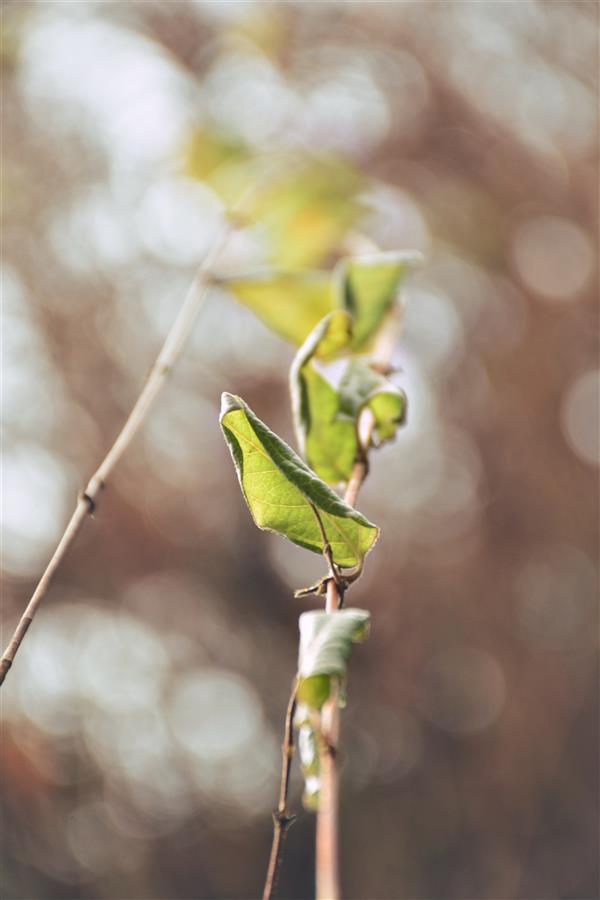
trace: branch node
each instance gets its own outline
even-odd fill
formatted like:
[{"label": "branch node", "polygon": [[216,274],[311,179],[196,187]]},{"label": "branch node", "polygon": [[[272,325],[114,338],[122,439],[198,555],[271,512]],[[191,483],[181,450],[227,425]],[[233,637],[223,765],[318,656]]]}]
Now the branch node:
[{"label": "branch node", "polygon": [[297,817],[296,815],[285,810],[282,811],[275,809],[272,814],[274,825],[279,827],[284,833],[293,823]]},{"label": "branch node", "polygon": [[[89,516],[93,516],[96,509],[96,502],[90,494],[85,491],[80,492],[79,499],[87,503]],[[100,486],[103,487],[104,486],[101,482]]]}]

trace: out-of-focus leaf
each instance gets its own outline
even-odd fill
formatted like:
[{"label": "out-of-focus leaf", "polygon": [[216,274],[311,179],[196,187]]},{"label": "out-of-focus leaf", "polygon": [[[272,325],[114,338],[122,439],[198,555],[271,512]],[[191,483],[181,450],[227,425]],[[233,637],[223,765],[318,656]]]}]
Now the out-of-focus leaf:
[{"label": "out-of-focus leaf", "polygon": [[357,196],[364,186],[364,179],[347,164],[331,159],[313,159],[291,169],[258,194],[253,205],[253,215],[267,236],[275,266],[283,268],[297,268],[319,266],[339,244],[349,227],[359,219],[363,211]]},{"label": "out-of-focus leaf", "polygon": [[409,271],[422,260],[422,254],[413,251],[374,254],[344,259],[339,262],[334,273],[334,279],[337,290],[337,305],[345,309],[353,316],[354,326],[354,335],[352,343],[352,351],[364,348],[376,333],[397,296],[401,282]]},{"label": "out-of-focus leaf", "polygon": [[241,398],[225,393],[222,398],[221,426],[236,468],[242,491],[254,520],[259,528],[277,532],[298,545],[317,553],[323,553],[323,540],[319,521],[330,546],[333,559],[336,564],[346,568],[359,565],[378,537],[378,528],[357,511],[343,502],[294,452],[291,448],[258,419]]},{"label": "out-of-focus leaf", "polygon": [[249,221],[253,221],[264,237],[273,266],[280,268],[302,268],[318,266],[338,247],[348,228],[358,220],[364,211],[357,197],[365,185],[364,178],[346,163],[329,157],[307,159],[296,153],[258,154],[241,139],[206,126],[193,132],[184,150],[183,168],[186,175],[203,181],[215,190],[227,205],[232,205],[245,193],[243,214]]},{"label": "out-of-focus leaf", "polygon": [[205,128],[199,128],[194,131],[188,139],[185,151],[186,174],[201,180],[206,180],[218,167],[229,164],[245,162],[252,158],[252,152],[246,143],[238,138],[215,129]]},{"label": "out-of-focus leaf", "polygon": [[188,139],[183,151],[182,167],[185,175],[203,182],[214,190],[228,206],[235,204],[248,188],[261,177],[261,165],[250,147],[239,138],[216,129],[206,127],[195,129]]},{"label": "out-of-focus leaf", "polygon": [[222,286],[239,301],[250,308],[272,331],[294,344],[299,345],[333,306],[333,295],[329,275],[323,272],[290,272],[269,271],[238,278],[232,278],[222,281]]},{"label": "out-of-focus leaf", "polygon": [[375,431],[380,443],[391,440],[395,437],[397,429],[405,420],[407,403],[406,396],[402,390],[376,371],[363,359],[354,359],[349,361],[339,387],[340,415],[350,417],[355,423],[364,408],[368,407],[373,414],[375,422]]},{"label": "out-of-focus leaf", "polygon": [[383,322],[397,294],[400,284],[411,267],[421,258],[419,253],[382,254],[342,259],[335,268],[332,276],[324,271],[271,269],[248,275],[222,279],[220,283],[237,299],[249,307],[273,331],[298,346],[303,343],[311,331],[326,314],[336,308],[345,310],[353,319],[353,338],[348,348],[355,352],[367,345]]},{"label": "out-of-focus leaf", "polygon": [[381,443],[392,439],[405,416],[406,400],[404,393],[387,379],[373,370],[366,359],[351,359],[347,361],[338,388],[331,384],[326,375],[314,362],[320,358],[324,362],[351,346],[353,337],[351,316],[343,310],[336,310],[319,323],[297,353],[290,372],[290,387],[295,429],[300,451],[316,474],[327,483],[336,484],[349,479],[358,452],[358,420],[363,409],[370,408],[375,418],[375,433]]},{"label": "out-of-focus leaf", "polygon": [[331,313],[316,326],[296,355],[290,373],[290,388],[295,429],[300,451],[321,479],[330,484],[336,484],[348,479],[356,456],[356,439],[354,419],[350,416],[340,415],[340,397],[338,392],[312,363],[314,357],[327,359],[348,345],[352,336],[352,320],[348,313],[342,310],[337,310]]},{"label": "out-of-focus leaf", "polygon": [[312,709],[320,709],[329,696],[331,688],[331,680],[334,676],[343,682],[352,644],[363,641],[368,634],[370,615],[367,611],[354,608],[346,608],[332,614],[317,610],[305,612],[300,617],[300,645],[299,649],[297,697],[299,702],[305,704]]}]

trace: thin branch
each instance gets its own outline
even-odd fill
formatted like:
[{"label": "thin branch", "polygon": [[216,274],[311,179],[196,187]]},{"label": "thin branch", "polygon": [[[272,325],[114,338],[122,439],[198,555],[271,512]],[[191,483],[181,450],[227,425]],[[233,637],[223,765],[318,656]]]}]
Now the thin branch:
[{"label": "thin branch", "polygon": [[229,219],[209,252],[199,268],[194,280],[139,396],[124,425],[104,459],[79,496],[75,509],[54,553],[29,602],[0,661],[0,684],[1,686],[38,609],[45,597],[55,574],[86,520],[96,510],[101,492],[106,486],[111,473],[138,432],[178,358],[189,335],[202,302],[211,282],[211,269],[224,247],[234,226],[233,219]]},{"label": "thin branch", "polygon": [[[321,725],[323,740],[320,746],[320,798],[317,812],[316,835],[316,900],[339,900],[341,895],[339,873],[339,785],[338,752],[340,727],[339,688],[336,687],[322,708]],[[372,444],[375,420],[370,410],[366,408],[361,415],[357,425],[358,443],[358,453],[344,495],[344,501],[350,506],[355,507],[360,490],[368,474],[368,451]],[[379,365],[389,365],[398,331],[399,316],[393,312],[378,341],[374,356]],[[327,583],[325,612],[335,614],[343,604],[343,594],[332,577]]]},{"label": "thin branch", "polygon": [[287,803],[291,766],[294,749],[294,725],[293,721],[296,707],[296,701],[297,679],[294,679],[291,693],[287,708],[282,749],[282,768],[278,806],[273,813],[273,822],[274,826],[271,852],[263,894],[263,900],[271,900],[276,886],[282,860],[284,842],[288,829],[295,819],[295,815],[287,811]]},{"label": "thin branch", "polygon": [[[316,900],[340,900],[339,867],[339,774],[337,761],[340,724],[340,711],[337,691],[332,691],[332,695],[323,706],[321,724],[323,739],[320,746],[320,795],[316,827]],[[356,503],[358,493],[368,473],[365,453],[361,453],[354,465],[344,496],[344,501],[353,507]],[[326,613],[337,613],[343,602],[343,594],[333,578],[327,582]],[[369,443],[374,424],[372,420],[368,434]]]}]

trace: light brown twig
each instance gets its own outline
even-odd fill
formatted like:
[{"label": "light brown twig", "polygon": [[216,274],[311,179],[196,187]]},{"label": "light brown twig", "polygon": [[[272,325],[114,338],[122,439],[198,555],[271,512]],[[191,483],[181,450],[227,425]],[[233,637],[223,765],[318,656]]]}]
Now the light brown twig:
[{"label": "light brown twig", "polygon": [[[324,704],[321,716],[321,729],[323,737],[320,747],[320,793],[316,827],[316,900],[339,900],[340,895],[339,870],[339,827],[338,820],[339,798],[339,777],[337,755],[339,740],[340,720],[339,699],[337,689]],[[366,477],[368,470],[365,453],[354,465],[344,496],[344,501],[353,507],[356,503],[358,493]],[[341,608],[343,596],[333,578],[327,583],[326,612],[333,614]],[[374,423],[372,420],[367,438],[370,443]]]},{"label": "light brown twig", "polygon": [[104,459],[79,496],[75,509],[54,553],[29,602],[0,661],[0,686],[4,680],[39,607],[44,599],[54,576],[88,516],[95,511],[102,490],[106,487],[110,475],[144,422],[150,409],[178,358],[189,335],[203,299],[211,281],[211,269],[222,250],[234,226],[233,221],[229,220],[202,263],[140,394],[124,425]]},{"label": "light brown twig", "polygon": [[[339,873],[339,785],[338,754],[340,723],[339,698],[337,688],[323,706],[321,724],[323,739],[320,746],[320,794],[316,828],[316,900],[339,900],[341,895]],[[372,444],[375,421],[372,412],[367,408],[361,415],[357,430],[359,438],[357,455],[344,495],[344,501],[350,506],[355,506],[359,492],[368,474],[368,451]],[[379,338],[374,354],[374,361],[381,365],[389,365],[398,332],[399,314],[393,310]],[[343,595],[333,578],[327,582],[326,613],[334,614],[342,607]]]}]

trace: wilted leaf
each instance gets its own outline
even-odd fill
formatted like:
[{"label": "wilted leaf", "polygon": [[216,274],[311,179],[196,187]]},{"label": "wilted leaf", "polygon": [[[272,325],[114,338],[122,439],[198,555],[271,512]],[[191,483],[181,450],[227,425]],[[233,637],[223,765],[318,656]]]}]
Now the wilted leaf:
[{"label": "wilted leaf", "polygon": [[329,274],[322,272],[292,272],[265,271],[241,278],[230,278],[221,282],[223,287],[227,290],[239,301],[248,307],[275,333],[294,344],[299,345],[333,306],[333,297]]},{"label": "wilted leaf", "polygon": [[300,617],[300,638],[297,697],[299,702],[313,709],[320,709],[330,694],[332,677],[343,680],[351,650],[352,643],[363,641],[368,633],[370,614],[364,610],[352,608],[345,608],[333,614],[317,610],[305,612]]},{"label": "wilted leaf", "polygon": [[320,521],[330,547],[334,562],[341,567],[353,567],[359,564],[378,538],[378,528],[357,511],[346,504],[295,454],[293,450],[256,417],[241,398],[225,393],[222,398],[221,426],[235,465],[242,490],[253,518],[258,527],[279,533],[300,546],[317,553],[323,553],[323,539],[319,525]]}]

